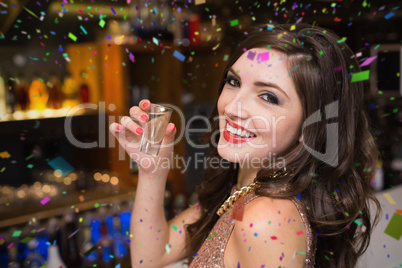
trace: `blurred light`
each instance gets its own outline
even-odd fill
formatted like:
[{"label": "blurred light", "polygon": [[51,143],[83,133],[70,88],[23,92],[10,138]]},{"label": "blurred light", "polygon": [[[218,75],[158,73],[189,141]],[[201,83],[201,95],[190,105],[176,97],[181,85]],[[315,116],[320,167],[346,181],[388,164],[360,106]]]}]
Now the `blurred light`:
[{"label": "blurred light", "polygon": [[61,174],[56,170],[55,169],[53,173],[55,177],[60,178],[61,176]]},{"label": "blurred light", "polygon": [[107,182],[109,182],[110,178],[111,177],[107,174],[103,174],[105,175],[102,175],[102,181],[106,183]]},{"label": "blurred light", "polygon": [[21,120],[25,118],[25,114],[23,112],[19,111],[15,111],[13,114],[14,119],[17,120]]},{"label": "blurred light", "polygon": [[102,174],[98,172],[94,174],[94,178],[96,181],[100,181],[102,176]]},{"label": "blurred light", "polygon": [[42,191],[46,193],[49,193],[50,191],[50,186],[49,185],[45,185],[42,187]]},{"label": "blurred light", "polygon": [[64,178],[63,183],[66,185],[70,185],[72,183],[71,178],[67,176],[67,177]]},{"label": "blurred light", "polygon": [[115,176],[113,176],[112,178],[111,176],[110,183],[113,185],[117,185],[119,183],[119,179]]},{"label": "blurred light", "polygon": [[10,193],[10,188],[6,186],[4,188],[3,186],[1,190],[3,194],[8,195],[6,194]]},{"label": "blurred light", "polygon": [[73,172],[74,173],[69,174],[69,178],[70,177],[72,181],[76,181],[77,179],[77,174]]},{"label": "blurred light", "polygon": [[31,119],[38,118],[40,116],[40,112],[36,110],[29,110],[27,113],[27,117]]},{"label": "blurred light", "polygon": [[26,194],[24,190],[18,190],[17,193],[17,197],[22,199],[25,198]]}]

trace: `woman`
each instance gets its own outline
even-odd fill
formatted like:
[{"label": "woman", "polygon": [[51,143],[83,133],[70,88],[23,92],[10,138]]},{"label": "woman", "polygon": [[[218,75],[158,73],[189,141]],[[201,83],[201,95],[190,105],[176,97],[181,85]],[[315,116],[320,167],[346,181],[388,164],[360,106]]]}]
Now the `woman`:
[{"label": "woman", "polygon": [[[369,201],[373,200],[379,210],[379,205],[369,184],[377,161],[377,149],[370,133],[363,101],[363,82],[351,83],[350,75],[360,71],[353,53],[335,34],[321,28],[298,24],[294,30],[290,25],[275,26],[272,30],[265,25],[254,28],[233,50],[224,75],[217,104],[209,119],[213,129],[203,139],[210,144],[209,156],[233,163],[225,168],[207,168],[204,181],[197,189],[199,202],[168,222],[164,219],[162,203],[168,168],[159,168],[152,174],[153,165],[142,166],[141,162],[148,157],[129,144],[138,144],[142,133],[140,125],[147,120],[149,100],[142,100],[138,106],[130,109],[130,117],[124,117],[119,124],[112,124],[110,128],[130,155],[136,154],[140,170],[131,226],[131,254],[133,267],[161,267],[187,256],[191,267],[353,267],[368,245],[373,224],[370,220]],[[166,146],[174,140],[175,128],[171,122],[167,128],[163,142]],[[160,150],[159,157],[170,157],[173,151],[172,145]]]}]

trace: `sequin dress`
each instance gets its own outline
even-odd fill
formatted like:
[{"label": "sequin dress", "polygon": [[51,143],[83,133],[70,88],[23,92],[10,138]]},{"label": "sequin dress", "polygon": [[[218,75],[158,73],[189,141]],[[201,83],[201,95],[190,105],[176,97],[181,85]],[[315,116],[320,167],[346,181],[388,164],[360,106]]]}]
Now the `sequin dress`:
[{"label": "sequin dress", "polygon": [[[230,212],[228,210],[216,223],[207,238],[202,245],[193,261],[190,264],[189,268],[211,267],[224,268],[224,255],[227,244],[235,223]],[[306,258],[304,268],[313,268],[315,263],[316,239],[315,234],[314,234],[308,221],[306,211],[303,205],[295,199],[292,200],[298,210],[302,220],[306,228],[307,242],[307,247]],[[259,197],[253,193],[249,193],[243,197],[242,206],[246,205],[257,197]],[[235,185],[232,189],[231,194],[233,194],[237,189]]]}]

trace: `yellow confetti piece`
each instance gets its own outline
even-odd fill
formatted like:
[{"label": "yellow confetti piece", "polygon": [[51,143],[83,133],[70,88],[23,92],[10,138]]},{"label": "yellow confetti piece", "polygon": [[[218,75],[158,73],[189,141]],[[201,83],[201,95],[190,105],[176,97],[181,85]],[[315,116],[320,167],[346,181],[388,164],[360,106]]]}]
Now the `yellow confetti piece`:
[{"label": "yellow confetti piece", "polygon": [[290,29],[292,31],[296,29],[296,25],[292,25]]},{"label": "yellow confetti piece", "polygon": [[6,151],[2,151],[4,152],[0,152],[0,157],[3,158],[9,158],[11,155]]},{"label": "yellow confetti piece", "polygon": [[396,205],[396,203],[389,193],[385,193],[383,194],[384,196],[391,205]]}]

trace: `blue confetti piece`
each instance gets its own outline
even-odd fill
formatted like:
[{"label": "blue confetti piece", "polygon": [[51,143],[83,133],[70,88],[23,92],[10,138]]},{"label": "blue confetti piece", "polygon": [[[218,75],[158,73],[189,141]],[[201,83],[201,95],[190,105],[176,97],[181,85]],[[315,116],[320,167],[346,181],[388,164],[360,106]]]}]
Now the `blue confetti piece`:
[{"label": "blue confetti piece", "polygon": [[385,215],[386,220],[390,219],[389,218],[388,214]]},{"label": "blue confetti piece", "polygon": [[116,13],[113,7],[111,7],[111,11],[112,11],[115,16],[116,14]]},{"label": "blue confetti piece", "polygon": [[185,58],[185,56],[176,50],[175,51],[173,55],[175,57],[181,61],[184,62]]},{"label": "blue confetti piece", "polygon": [[385,19],[387,19],[387,20],[395,15],[393,14],[395,13],[391,12],[389,13],[386,15],[385,14]]},{"label": "blue confetti piece", "polygon": [[297,197],[297,200],[300,200],[301,198],[301,193],[298,193],[296,197]]},{"label": "blue confetti piece", "polygon": [[60,156],[48,162],[48,163],[52,168],[56,170],[63,176],[65,176],[75,170],[75,168],[69,164],[65,159]]}]

